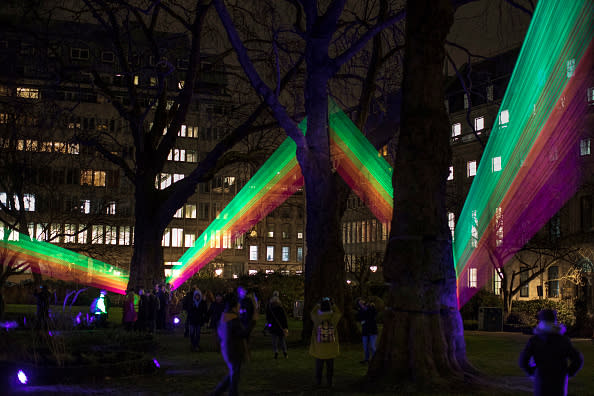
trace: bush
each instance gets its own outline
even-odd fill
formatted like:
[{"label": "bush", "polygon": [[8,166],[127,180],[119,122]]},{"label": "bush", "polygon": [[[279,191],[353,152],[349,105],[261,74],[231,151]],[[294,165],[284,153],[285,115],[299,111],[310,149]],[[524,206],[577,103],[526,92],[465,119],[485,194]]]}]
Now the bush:
[{"label": "bush", "polygon": [[530,326],[534,326],[538,323],[536,316],[539,311],[543,309],[553,309],[557,311],[557,315],[558,321],[569,327],[574,325],[576,321],[574,304],[570,301],[561,301],[546,299],[534,299],[536,300],[520,301],[512,301],[512,311],[507,319],[509,323],[509,316],[519,324]]},{"label": "bush", "polygon": [[463,320],[478,320],[479,307],[503,307],[502,298],[498,296],[493,293],[489,292],[484,289],[480,289],[460,310],[461,315]]}]

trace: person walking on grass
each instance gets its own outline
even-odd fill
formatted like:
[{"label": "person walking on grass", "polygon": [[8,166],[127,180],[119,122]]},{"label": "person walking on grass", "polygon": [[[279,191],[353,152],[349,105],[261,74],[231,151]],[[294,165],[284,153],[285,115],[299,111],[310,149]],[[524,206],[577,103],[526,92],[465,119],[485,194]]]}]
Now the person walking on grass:
[{"label": "person walking on grass", "polygon": [[313,327],[309,350],[309,354],[315,358],[316,365],[315,372],[316,384],[320,387],[322,379],[323,366],[326,365],[326,377],[328,387],[332,387],[334,364],[334,360],[339,354],[339,342],[336,330],[337,325],[341,317],[341,313],[336,304],[332,304],[329,297],[324,297],[319,304],[314,307],[310,314],[313,322]]},{"label": "person walking on grass", "polygon": [[221,354],[227,365],[228,369],[228,373],[210,395],[215,396],[221,395],[229,388],[228,396],[237,396],[239,391],[240,373],[242,362],[250,357],[247,345],[248,330],[241,321],[239,315],[240,306],[236,296],[230,296],[226,303],[225,310],[220,321],[218,328],[218,333],[220,341]]},{"label": "person walking on grass", "polygon": [[196,289],[193,294],[193,300],[188,312],[189,332],[192,352],[200,351],[200,337],[202,325],[205,323],[207,316],[207,310],[206,303],[202,297],[202,292],[198,289]]},{"label": "person walking on grass", "polygon": [[375,355],[376,349],[376,340],[378,332],[378,329],[376,320],[377,312],[373,303],[367,304],[364,299],[360,298],[357,305],[357,313],[356,318],[361,324],[362,336],[362,340],[364,351],[364,360],[359,363],[367,364],[371,358]]},{"label": "person walking on grass", "polygon": [[274,355],[274,360],[278,358],[279,349],[282,350],[285,360],[288,356],[287,351],[286,337],[288,334],[288,326],[286,313],[279,298],[279,291],[274,291],[272,297],[269,302],[266,313],[267,326],[272,338],[273,351]]},{"label": "person walking on grass", "polygon": [[567,395],[568,378],[574,376],[581,368],[583,364],[583,358],[580,352],[574,348],[570,340],[565,334],[565,326],[557,321],[557,311],[549,309],[539,311],[537,317],[539,321],[534,330],[535,335],[530,338],[520,356],[519,365],[534,380],[534,396],[563,396]]}]

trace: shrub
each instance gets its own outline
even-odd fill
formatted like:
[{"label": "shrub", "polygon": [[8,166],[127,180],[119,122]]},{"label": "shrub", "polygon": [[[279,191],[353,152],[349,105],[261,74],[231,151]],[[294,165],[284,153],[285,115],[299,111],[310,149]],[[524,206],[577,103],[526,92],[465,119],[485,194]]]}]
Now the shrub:
[{"label": "shrub", "polygon": [[546,299],[534,299],[536,300],[518,301],[512,301],[512,312],[509,314],[522,325],[534,326],[537,324],[537,320],[536,316],[539,311],[543,309],[553,309],[557,311],[557,315],[558,321],[569,327],[575,325],[575,309],[573,303],[569,301],[561,301]]},{"label": "shrub", "polygon": [[479,307],[502,307],[503,305],[501,297],[494,294],[484,289],[480,289],[460,310],[461,315],[464,320],[478,320]]}]

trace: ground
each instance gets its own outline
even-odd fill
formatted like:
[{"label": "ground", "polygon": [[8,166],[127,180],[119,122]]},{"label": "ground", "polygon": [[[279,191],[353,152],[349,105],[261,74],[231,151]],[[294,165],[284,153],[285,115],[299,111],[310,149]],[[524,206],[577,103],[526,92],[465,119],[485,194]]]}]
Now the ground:
[{"label": "ground", "polygon": [[[209,393],[226,373],[225,365],[215,347],[213,332],[202,334],[202,352],[191,352],[189,339],[183,337],[183,328],[178,328],[171,332],[156,335],[160,348],[153,354],[160,366],[157,372],[149,375],[117,378],[107,378],[92,384],[35,385],[16,388],[14,394],[56,395],[81,394],[114,395],[204,395]],[[269,336],[262,334],[263,322],[257,324],[251,343],[251,360],[242,368],[240,390],[242,395],[360,395],[367,394],[360,384],[367,368],[362,363],[362,344],[341,344],[341,356],[335,360],[334,388],[330,389],[314,385],[314,360],[307,352],[307,348],[296,343],[300,331],[298,322],[290,322],[291,329],[288,359],[274,360]],[[531,384],[529,378],[525,377],[517,365],[518,356],[529,336],[517,333],[502,333],[469,331],[465,333],[469,360],[481,371],[493,377],[502,387],[496,390],[497,396],[531,395]],[[585,355],[585,367],[569,384],[569,395],[594,395],[594,344],[591,340],[575,339],[574,344]],[[450,395],[491,395],[496,392],[492,389],[469,389],[450,393]],[[395,390],[387,390],[376,395],[394,395],[400,393]]]}]

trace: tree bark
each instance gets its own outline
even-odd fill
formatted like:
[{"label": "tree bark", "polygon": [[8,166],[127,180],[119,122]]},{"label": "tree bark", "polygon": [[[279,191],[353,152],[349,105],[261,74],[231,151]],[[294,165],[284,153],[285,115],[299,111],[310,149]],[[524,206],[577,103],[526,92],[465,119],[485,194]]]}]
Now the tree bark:
[{"label": "tree bark", "polygon": [[379,346],[368,372],[369,377],[397,384],[406,383],[418,389],[441,384],[446,385],[462,379],[465,371],[471,369],[467,362],[461,317],[459,313],[456,290],[456,276],[453,263],[451,234],[448,227],[445,204],[446,182],[451,156],[449,141],[449,123],[444,104],[443,62],[445,53],[444,42],[453,20],[453,9],[450,0],[429,1],[407,1],[406,40],[404,63],[402,120],[393,181],[395,196],[391,232],[384,263],[384,275],[390,289]]}]

